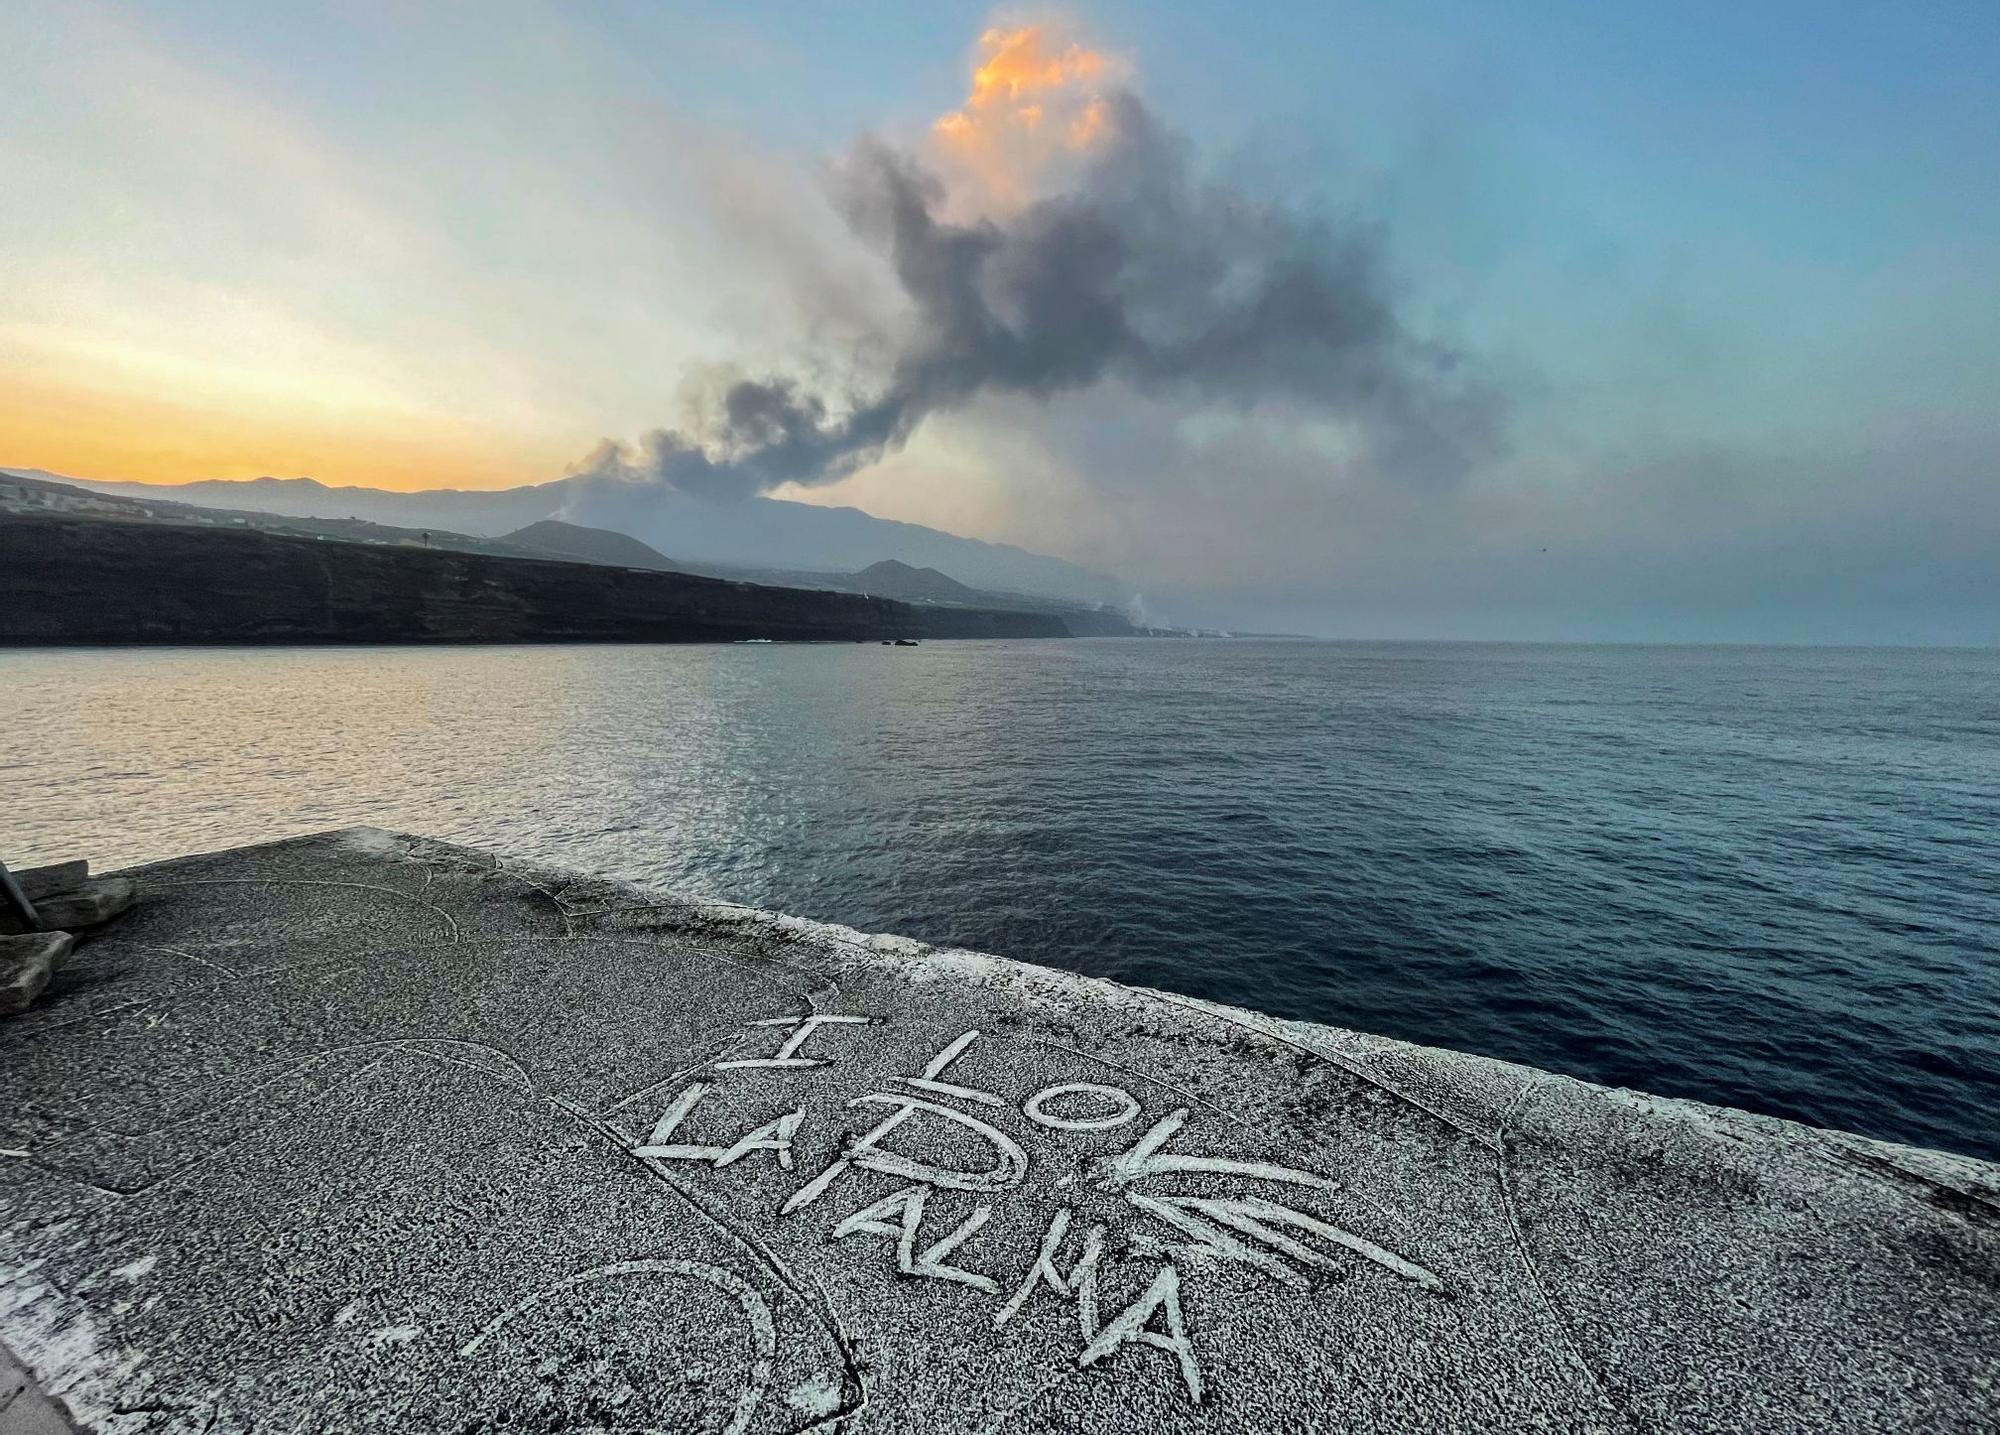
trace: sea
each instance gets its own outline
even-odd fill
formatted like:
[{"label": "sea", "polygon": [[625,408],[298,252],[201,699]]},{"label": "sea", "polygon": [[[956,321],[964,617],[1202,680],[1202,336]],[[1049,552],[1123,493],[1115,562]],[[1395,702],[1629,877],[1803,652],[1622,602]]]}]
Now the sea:
[{"label": "sea", "polygon": [[1731,1105],[1888,1139],[2000,1158],[2000,651],[1328,643],[1270,640],[1100,639],[869,645],[578,646],[0,651],[0,856],[14,866],[87,855],[102,869],[357,823],[405,830],[656,885],[1519,1062],[1604,1083]]}]

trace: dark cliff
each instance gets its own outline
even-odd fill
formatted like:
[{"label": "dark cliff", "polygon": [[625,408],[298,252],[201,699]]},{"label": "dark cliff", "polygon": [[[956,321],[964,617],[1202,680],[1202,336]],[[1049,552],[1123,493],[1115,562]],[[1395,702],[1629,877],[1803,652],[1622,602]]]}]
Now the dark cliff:
[{"label": "dark cliff", "polygon": [[294,537],[242,529],[128,523],[72,516],[0,517],[0,644],[430,642],[845,640],[899,637],[1058,637],[1070,635],[1061,619],[1048,614],[963,608],[932,608],[852,594],[773,587],[665,572]]}]

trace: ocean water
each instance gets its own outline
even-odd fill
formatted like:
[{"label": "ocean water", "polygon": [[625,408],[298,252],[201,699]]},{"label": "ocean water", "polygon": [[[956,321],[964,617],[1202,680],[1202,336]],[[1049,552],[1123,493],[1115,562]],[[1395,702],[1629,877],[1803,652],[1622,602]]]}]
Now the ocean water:
[{"label": "ocean water", "polygon": [[359,822],[408,830],[714,896],[1529,1063],[1603,1082],[1721,1102],[1878,1136],[2000,1157],[2000,652],[1099,640],[837,646],[0,651],[0,855],[17,864],[88,854],[105,867]]}]

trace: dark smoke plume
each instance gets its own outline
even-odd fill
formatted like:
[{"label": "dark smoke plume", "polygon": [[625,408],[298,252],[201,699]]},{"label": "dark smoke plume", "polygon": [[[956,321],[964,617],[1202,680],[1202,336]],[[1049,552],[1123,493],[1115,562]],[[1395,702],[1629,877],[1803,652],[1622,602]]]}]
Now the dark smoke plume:
[{"label": "dark smoke plume", "polygon": [[1109,95],[1110,138],[1067,191],[1032,202],[1001,220],[947,221],[945,184],[914,155],[872,138],[858,145],[835,176],[835,199],[848,224],[887,259],[912,312],[907,329],[891,340],[886,379],[867,393],[830,401],[787,378],[733,381],[691,431],[655,430],[637,456],[609,447],[593,458],[590,472],[656,479],[693,494],[746,497],[781,485],[834,483],[902,445],[925,417],[993,392],[1045,397],[1115,378],[1139,390],[1246,410],[1261,407],[1338,421],[1353,431],[1360,461],[1397,480],[1448,483],[1494,446],[1501,412],[1495,395],[1462,373],[1454,355],[1410,335],[1394,309],[1376,232],[1309,221],[1192,174],[1183,142],[1163,131],[1133,94]]}]

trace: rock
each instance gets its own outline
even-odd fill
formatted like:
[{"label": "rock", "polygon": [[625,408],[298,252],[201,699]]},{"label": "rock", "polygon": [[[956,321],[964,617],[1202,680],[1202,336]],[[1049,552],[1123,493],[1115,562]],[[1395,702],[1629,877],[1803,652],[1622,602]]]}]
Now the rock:
[{"label": "rock", "polygon": [[74,946],[74,938],[68,932],[41,932],[23,935],[0,937],[0,1014],[12,1014],[26,1009],[39,997],[54,971],[64,963]]},{"label": "rock", "polygon": [[44,898],[71,892],[83,886],[88,878],[89,865],[87,860],[75,860],[43,866],[13,871],[12,875],[30,901],[38,903]]},{"label": "rock", "polygon": [[[98,925],[130,907],[136,899],[136,888],[130,880],[122,878],[103,878],[87,882],[77,890],[34,902],[44,931],[59,931]],[[15,913],[0,910],[0,935],[18,934],[28,930]]]}]

